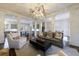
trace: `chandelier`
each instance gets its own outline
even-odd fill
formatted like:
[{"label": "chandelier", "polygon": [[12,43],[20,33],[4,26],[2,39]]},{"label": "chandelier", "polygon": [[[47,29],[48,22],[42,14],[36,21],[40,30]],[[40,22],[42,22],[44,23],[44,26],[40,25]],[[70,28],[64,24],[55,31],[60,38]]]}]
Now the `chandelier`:
[{"label": "chandelier", "polygon": [[36,19],[41,19],[45,18],[45,12],[44,5],[37,5],[34,9],[30,9],[31,15]]}]

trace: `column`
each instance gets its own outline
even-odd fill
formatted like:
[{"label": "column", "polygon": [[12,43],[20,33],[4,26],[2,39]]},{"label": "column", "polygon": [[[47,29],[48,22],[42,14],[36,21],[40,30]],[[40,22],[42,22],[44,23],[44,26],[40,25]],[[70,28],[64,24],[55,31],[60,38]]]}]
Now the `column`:
[{"label": "column", "polygon": [[36,32],[37,27],[37,23],[35,22],[34,21],[35,28],[33,29],[35,29],[34,34],[36,38],[37,35],[37,30]]},{"label": "column", "polygon": [[42,32],[42,22],[40,22],[39,25],[40,25],[39,30],[40,35]]},{"label": "column", "polygon": [[20,36],[21,27],[20,20],[20,18],[18,17],[16,17],[17,23],[17,30]]}]

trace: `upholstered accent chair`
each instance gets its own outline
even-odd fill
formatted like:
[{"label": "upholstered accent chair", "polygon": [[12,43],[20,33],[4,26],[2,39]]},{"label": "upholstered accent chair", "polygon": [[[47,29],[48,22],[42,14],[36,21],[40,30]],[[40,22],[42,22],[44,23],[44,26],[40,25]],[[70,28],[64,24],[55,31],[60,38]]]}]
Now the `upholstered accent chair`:
[{"label": "upholstered accent chair", "polygon": [[7,34],[7,35],[9,46],[9,48],[13,48],[18,49],[22,48],[26,43],[27,38],[25,37],[21,37],[17,35],[19,34],[15,33],[11,33]]}]

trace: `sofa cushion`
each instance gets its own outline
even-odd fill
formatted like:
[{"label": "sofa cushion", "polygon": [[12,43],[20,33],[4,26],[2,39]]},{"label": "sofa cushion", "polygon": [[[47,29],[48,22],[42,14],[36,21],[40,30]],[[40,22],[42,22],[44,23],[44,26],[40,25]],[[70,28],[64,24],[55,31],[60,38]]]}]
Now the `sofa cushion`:
[{"label": "sofa cushion", "polygon": [[54,38],[58,39],[62,39],[63,38],[63,34],[60,32],[55,32],[55,37]]},{"label": "sofa cushion", "polygon": [[52,38],[52,32],[48,32],[47,35],[48,37]]},{"label": "sofa cushion", "polygon": [[19,35],[18,33],[13,33],[11,34],[13,38],[16,37],[20,36]]},{"label": "sofa cushion", "polygon": [[20,39],[20,38],[18,35],[17,37],[13,37],[13,39],[18,40],[16,39]]},{"label": "sofa cushion", "polygon": [[47,32],[43,32],[43,36],[46,37],[47,36]]},{"label": "sofa cushion", "polygon": [[20,37],[18,33],[14,33],[10,32],[10,36],[11,35],[13,39],[20,39]]}]

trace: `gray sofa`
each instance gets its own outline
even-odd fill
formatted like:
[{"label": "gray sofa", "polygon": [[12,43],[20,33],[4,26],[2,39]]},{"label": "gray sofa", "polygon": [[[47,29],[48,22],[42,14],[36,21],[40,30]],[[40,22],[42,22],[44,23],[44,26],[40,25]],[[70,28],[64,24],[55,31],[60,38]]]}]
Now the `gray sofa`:
[{"label": "gray sofa", "polygon": [[39,38],[45,39],[50,41],[53,45],[63,48],[63,33],[61,32],[56,32],[58,31],[54,32],[47,32],[43,33],[43,36],[38,35]]}]

